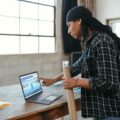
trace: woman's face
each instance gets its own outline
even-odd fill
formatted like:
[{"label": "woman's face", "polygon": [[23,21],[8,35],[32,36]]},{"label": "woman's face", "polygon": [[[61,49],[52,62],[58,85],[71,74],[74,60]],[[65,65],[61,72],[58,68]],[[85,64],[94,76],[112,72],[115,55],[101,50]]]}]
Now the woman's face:
[{"label": "woman's face", "polygon": [[80,38],[81,29],[80,31],[81,25],[81,21],[79,20],[77,21],[73,21],[67,22],[68,30],[68,34],[70,34],[73,38],[77,39],[81,39]]}]

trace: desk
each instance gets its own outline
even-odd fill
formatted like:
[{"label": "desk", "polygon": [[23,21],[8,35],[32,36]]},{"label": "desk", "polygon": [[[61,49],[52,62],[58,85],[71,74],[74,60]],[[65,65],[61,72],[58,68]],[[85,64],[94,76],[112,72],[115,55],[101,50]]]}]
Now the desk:
[{"label": "desk", "polygon": [[[2,101],[6,101],[11,103],[12,105],[3,109],[0,110],[0,120],[34,120],[55,120],[55,119],[63,116],[68,114],[68,109],[67,105],[65,92],[63,87],[57,86],[59,87],[47,87],[48,91],[49,89],[51,90],[58,91],[58,93],[62,93],[64,95],[61,98],[49,105],[44,105],[40,104],[32,103],[25,102],[22,92],[21,86],[19,85],[12,85],[10,86],[0,87],[0,100]],[[77,110],[80,110],[80,95],[76,93],[74,93],[75,95],[75,99]]]}]

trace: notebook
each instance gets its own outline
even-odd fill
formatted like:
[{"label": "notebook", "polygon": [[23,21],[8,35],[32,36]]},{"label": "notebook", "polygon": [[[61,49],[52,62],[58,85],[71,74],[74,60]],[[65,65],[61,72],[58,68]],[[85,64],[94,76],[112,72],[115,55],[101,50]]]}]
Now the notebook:
[{"label": "notebook", "polygon": [[47,90],[43,90],[43,88],[39,79],[38,73],[35,71],[36,72],[27,73],[29,74],[20,75],[19,78],[22,89],[23,94],[25,99],[25,101],[37,103],[46,104],[46,105],[50,104],[62,96],[62,94],[60,94],[53,92],[53,94],[50,90],[49,93]]}]

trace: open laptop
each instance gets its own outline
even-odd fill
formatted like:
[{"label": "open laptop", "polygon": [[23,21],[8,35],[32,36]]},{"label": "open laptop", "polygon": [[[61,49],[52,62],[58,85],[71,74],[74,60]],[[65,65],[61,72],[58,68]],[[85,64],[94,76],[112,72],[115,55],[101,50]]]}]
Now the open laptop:
[{"label": "open laptop", "polygon": [[54,93],[56,92],[52,93],[53,92],[49,90],[49,94],[46,90],[44,91],[40,81],[39,78],[38,73],[36,71],[34,72],[22,75],[19,76],[19,78],[22,89],[25,100],[26,101],[38,103],[45,104],[47,105],[51,103],[56,100],[62,96],[62,94]]}]

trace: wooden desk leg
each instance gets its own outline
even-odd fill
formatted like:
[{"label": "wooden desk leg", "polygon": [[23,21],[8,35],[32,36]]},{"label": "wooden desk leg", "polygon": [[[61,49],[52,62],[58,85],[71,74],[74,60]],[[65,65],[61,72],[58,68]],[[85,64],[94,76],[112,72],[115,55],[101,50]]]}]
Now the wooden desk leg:
[{"label": "wooden desk leg", "polygon": [[61,120],[64,120],[64,117],[62,117]]}]

